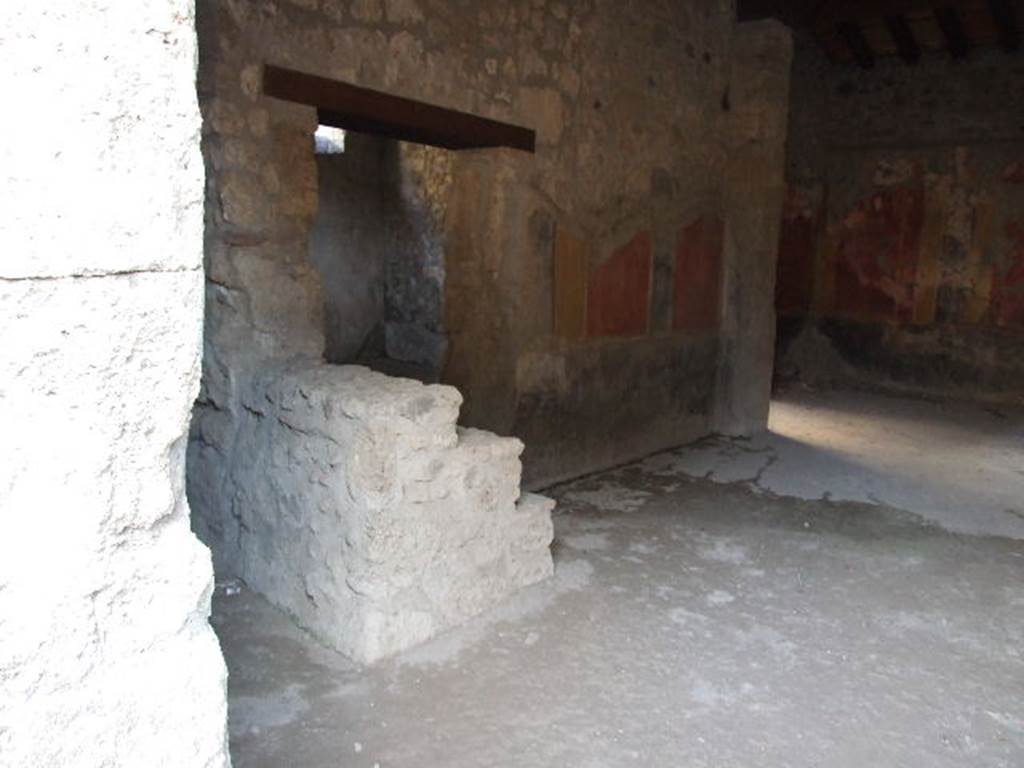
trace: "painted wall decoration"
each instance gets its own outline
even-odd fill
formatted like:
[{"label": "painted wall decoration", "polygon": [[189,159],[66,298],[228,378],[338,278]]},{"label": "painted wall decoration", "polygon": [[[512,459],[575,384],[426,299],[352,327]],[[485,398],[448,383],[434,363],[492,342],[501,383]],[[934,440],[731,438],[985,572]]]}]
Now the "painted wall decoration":
[{"label": "painted wall decoration", "polygon": [[1015,161],[1008,164],[1005,168],[1002,175],[1002,180],[1007,183],[1014,184],[1024,184],[1024,161]]},{"label": "painted wall decoration", "polygon": [[553,282],[554,298],[553,314],[555,334],[561,338],[572,339],[582,339],[586,333],[586,318],[588,263],[588,246],[584,241],[574,236],[563,227],[557,227],[554,245],[554,278]]},{"label": "painted wall decoration", "polygon": [[1002,327],[1014,327],[1024,329],[1024,217],[1007,222],[1006,231],[1008,243],[1004,258],[993,268],[992,317],[995,324]]},{"label": "painted wall decoration", "polygon": [[715,329],[719,326],[721,303],[722,261],[724,236],[724,224],[718,217],[700,217],[679,232],[674,271],[673,330],[698,331]]},{"label": "painted wall decoration", "polygon": [[789,184],[783,203],[783,221],[781,230],[776,277],[776,309],[781,314],[805,314],[810,310],[812,303],[816,253],[815,253],[818,222],[817,209],[819,202],[812,191]]},{"label": "painted wall decoration", "polygon": [[834,308],[838,314],[859,319],[906,322],[911,319],[914,306],[914,292],[924,214],[924,191],[919,188],[898,188],[877,193],[862,201],[842,220],[837,237]]},{"label": "painted wall decoration", "polygon": [[652,297],[654,293],[654,237],[649,230],[640,230],[601,261],[599,248],[565,227],[556,227],[553,249],[553,329],[556,337],[572,340],[644,336],[669,330],[680,333],[716,331],[719,327],[722,309],[723,254],[725,226],[721,217],[704,214],[675,232],[673,270],[662,273],[673,282],[663,287],[665,300],[671,299],[671,317],[666,316],[656,328],[652,316]]},{"label": "painted wall decoration", "polygon": [[647,334],[649,324],[649,312],[652,266],[652,239],[649,232],[639,232],[625,245],[615,251],[609,259],[592,271],[589,280],[587,298],[587,335],[591,337],[612,336],[631,336]]},{"label": "painted wall decoration", "polygon": [[776,308],[781,315],[804,315],[921,328],[936,326],[1024,328],[1024,187],[1019,180],[1024,164],[1007,163],[980,150],[960,147],[896,151],[852,151],[834,156],[824,192],[792,186],[787,191],[777,269]]}]

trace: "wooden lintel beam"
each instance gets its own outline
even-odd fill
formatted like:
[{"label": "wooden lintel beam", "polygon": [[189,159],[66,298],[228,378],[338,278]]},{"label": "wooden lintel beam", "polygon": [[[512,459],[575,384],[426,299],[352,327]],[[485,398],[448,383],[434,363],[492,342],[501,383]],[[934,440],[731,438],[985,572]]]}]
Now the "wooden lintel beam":
[{"label": "wooden lintel beam", "polygon": [[438,106],[412,100],[334,80],[266,64],[263,75],[263,91],[267,96],[315,107],[321,123],[348,130],[371,133],[392,138],[451,149],[467,149],[505,147],[531,152],[535,151],[535,132],[529,129]]},{"label": "wooden lintel beam", "polygon": [[885,16],[885,23],[901,58],[906,64],[914,64],[918,62],[921,56],[921,50],[905,17],[901,15]]},{"label": "wooden lintel beam", "polygon": [[989,0],[989,5],[1001,46],[1004,50],[1012,52],[1021,49],[1021,36],[1016,11],[1009,0]]},{"label": "wooden lintel beam", "polygon": [[875,58],[873,50],[867,41],[859,25],[852,22],[844,22],[838,25],[837,31],[848,47],[854,59],[862,68],[869,69],[875,65]]},{"label": "wooden lintel beam", "polygon": [[946,6],[937,7],[934,12],[936,20],[942,32],[951,55],[955,59],[961,59],[967,56],[969,48],[968,40],[957,9],[953,6]]}]

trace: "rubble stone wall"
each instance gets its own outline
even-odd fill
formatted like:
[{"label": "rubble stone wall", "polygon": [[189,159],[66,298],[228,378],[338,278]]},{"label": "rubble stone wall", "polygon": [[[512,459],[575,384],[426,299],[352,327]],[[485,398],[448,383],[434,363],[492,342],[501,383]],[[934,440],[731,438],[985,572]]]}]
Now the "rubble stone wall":
[{"label": "rubble stone wall", "polygon": [[223,520],[218,540],[225,567],[286,611],[328,645],[359,661],[371,662],[420,642],[480,612],[515,590],[549,576],[553,569],[550,551],[552,500],[519,492],[521,441],[455,425],[462,397],[453,388],[391,377],[356,366],[291,364],[264,371],[252,380],[241,400],[244,413],[229,474],[231,514]]},{"label": "rubble stone wall", "polygon": [[[463,393],[462,424],[523,440],[524,483],[532,488],[686,442],[714,430],[720,399],[761,398],[763,389],[723,388],[723,365],[744,356],[733,377],[768,382],[771,357],[744,351],[749,329],[770,324],[771,301],[754,301],[757,291],[771,292],[771,255],[761,242],[777,221],[774,176],[740,196],[728,184],[780,168],[789,39],[779,27],[763,27],[769,42],[748,66],[736,66],[734,2],[505,0],[265,0],[261,3],[200,1],[200,89],[208,179],[206,210],[207,312],[203,381],[190,440],[190,497],[196,509],[196,526],[225,569],[235,563],[233,516],[270,516],[265,508],[304,484],[282,465],[262,480],[240,466],[291,434],[254,415],[275,384],[265,372],[318,370],[324,351],[325,286],[307,257],[318,187],[312,144],[316,110],[265,97],[260,90],[262,66],[270,63],[537,130],[537,153],[490,149],[438,155],[403,147],[395,161],[400,195],[431,237],[385,273],[386,347],[396,350],[418,345],[414,329],[435,332],[445,340],[441,380]],[[767,67],[764,92],[730,82]],[[750,169],[729,168],[726,157],[749,144]],[[764,427],[763,408],[753,408],[737,430],[754,431]],[[420,303],[433,280],[441,289],[437,300]],[[767,210],[763,218],[740,215],[747,206]],[[251,494],[244,485],[259,481],[263,494]],[[289,608],[310,626],[315,618]]]},{"label": "rubble stone wall", "polygon": [[[387,307],[390,346],[401,351],[438,340],[420,333],[424,328],[444,339],[442,381],[458,387],[466,399],[463,423],[524,439],[526,479],[531,486],[586,472],[701,436],[714,428],[719,372],[735,348],[720,345],[730,303],[746,299],[725,289],[729,252],[707,248],[714,238],[685,242],[698,221],[734,226],[726,214],[725,177],[732,122],[757,112],[741,104],[748,91],[732,86],[735,7],[731,0],[694,3],[537,0],[456,2],[445,0],[273,0],[257,3],[199,1],[201,51],[200,94],[205,120],[204,144],[210,178],[207,203],[208,316],[203,388],[195,434],[204,450],[203,472],[218,473],[219,456],[229,452],[237,406],[237,376],[262,360],[323,354],[323,288],[308,262],[308,233],[316,208],[316,167],[309,147],[316,112],[261,95],[261,67],[267,62],[535,129],[537,154],[490,150],[454,153],[450,163],[424,163],[404,154],[398,165],[403,178],[420,178],[427,204],[421,209],[438,237],[423,247],[411,284],[442,283],[440,322],[428,327],[434,304],[404,317],[426,290],[400,297],[401,280],[387,287],[400,298]],[[578,241],[586,257],[566,291],[555,290],[559,242]],[[556,327],[556,316],[581,302],[590,318],[581,337],[567,336]],[[627,293],[600,291],[601,272],[633,269]],[[699,293],[675,278],[682,252],[702,255],[694,267]],[[615,261],[629,243],[643,244],[624,267]],[[639,319],[622,332],[611,317],[622,313]],[[620,409],[621,417],[595,420],[592,414]],[[699,294],[700,309],[675,305]],[[764,324],[768,319],[744,316],[743,323]]]}]

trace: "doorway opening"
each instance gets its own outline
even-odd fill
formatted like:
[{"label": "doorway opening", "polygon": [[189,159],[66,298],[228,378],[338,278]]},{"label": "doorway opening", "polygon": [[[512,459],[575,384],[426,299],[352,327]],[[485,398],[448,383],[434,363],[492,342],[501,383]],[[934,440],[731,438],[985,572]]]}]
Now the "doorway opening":
[{"label": "doorway opening", "polygon": [[321,276],[324,299],[325,361],[334,364],[359,364],[384,373],[432,383],[439,382],[448,346],[443,324],[445,258],[443,233],[447,194],[451,181],[451,151],[367,134],[346,132],[341,139],[320,127],[316,145],[319,207],[310,235],[310,260]]},{"label": "doorway opening", "polygon": [[[447,222],[446,210],[457,173],[454,149],[534,144],[530,131],[340,83],[267,68],[266,94],[293,101],[266,105],[272,113],[257,143],[209,125],[205,141],[212,191],[206,236],[208,289],[203,384],[192,421],[188,463],[189,496],[196,533],[211,547],[219,580],[239,579],[324,643],[358,662],[373,662],[428,639],[551,573],[551,501],[520,492],[522,442],[456,425],[463,397],[454,387],[431,385],[442,377],[448,341],[444,332],[445,242],[477,223]],[[480,260],[482,238],[472,236],[459,265]]]}]

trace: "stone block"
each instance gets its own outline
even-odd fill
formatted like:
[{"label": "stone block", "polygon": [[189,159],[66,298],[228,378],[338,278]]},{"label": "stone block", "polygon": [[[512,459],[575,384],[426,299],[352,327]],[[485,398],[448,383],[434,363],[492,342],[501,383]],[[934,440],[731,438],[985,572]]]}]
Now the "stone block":
[{"label": "stone block", "polygon": [[[4,766],[95,764],[224,765],[225,667],[206,620],[213,583],[209,554],[191,535],[184,495],[184,435],[198,380],[203,273],[194,271],[0,282],[0,321],[10,337],[0,353],[0,415],[7,438],[0,445],[0,507],[9,512],[7,534],[0,539],[0,745]],[[158,721],[173,725],[174,739],[145,723]],[[173,686],[160,670],[175,668]]]},{"label": "stone block", "polygon": [[551,502],[535,495],[519,499],[522,442],[477,430],[455,428],[461,397],[454,388],[388,377],[359,367],[296,362],[261,371],[245,386],[239,433],[226,484],[231,491],[230,508],[220,526],[224,567],[286,611],[328,645],[361,662],[371,662],[415,644],[482,611],[516,589],[551,574]]},{"label": "stone block", "polygon": [[[230,287],[235,293],[227,299],[236,302],[236,311],[242,314],[243,321],[255,330],[253,341],[238,339],[223,350],[239,357],[284,357],[292,355],[319,357],[324,350],[323,309],[319,277],[313,269],[304,264],[292,265],[288,261],[297,261],[302,258],[303,243],[270,245],[262,247],[229,249],[226,258],[230,261],[233,283]],[[226,313],[218,310],[215,317],[220,320]]]},{"label": "stone block", "polygon": [[381,0],[353,0],[350,8],[350,12],[354,19],[361,22],[377,22],[382,18],[383,12],[381,5]]},{"label": "stone block", "polygon": [[448,346],[448,341],[445,335],[432,331],[417,323],[402,323],[390,322],[385,325],[386,348],[388,356],[393,359],[427,366],[433,370],[440,370],[443,365]]},{"label": "stone block", "polygon": [[386,16],[389,22],[400,24],[417,24],[423,22],[424,15],[416,0],[385,0],[386,12]]},{"label": "stone block", "polygon": [[[191,3],[180,0],[139,0],[128,14],[98,4],[85,13],[80,3],[64,1],[44,5],[4,4],[0,11],[6,65],[0,79],[9,107],[32,115],[31,120],[13,121],[6,127],[0,158],[6,182],[0,187],[0,207],[4,212],[4,225],[0,234],[0,276],[10,278],[116,273],[129,271],[190,269],[198,264],[202,254],[195,233],[202,229],[203,164],[197,140],[200,125],[195,86],[195,41]],[[100,55],[96,42],[117,40]],[[75,115],[75,130],[68,130],[68,115]]]},{"label": "stone block", "polygon": [[560,90],[552,88],[521,87],[519,91],[519,112],[522,122],[536,130],[538,144],[557,145],[562,136],[565,120],[565,108]]}]

